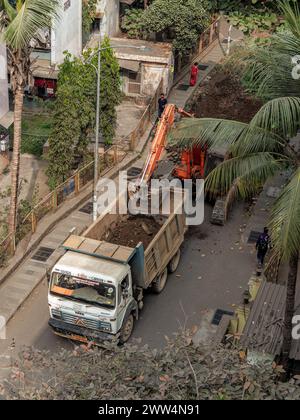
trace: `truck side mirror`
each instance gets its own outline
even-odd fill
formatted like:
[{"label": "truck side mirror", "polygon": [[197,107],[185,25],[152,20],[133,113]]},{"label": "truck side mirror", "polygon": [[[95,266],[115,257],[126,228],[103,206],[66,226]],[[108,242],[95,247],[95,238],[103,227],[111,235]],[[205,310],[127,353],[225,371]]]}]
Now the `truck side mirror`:
[{"label": "truck side mirror", "polygon": [[48,268],[46,270],[46,276],[48,284],[50,284],[51,276],[51,270],[52,269]]}]

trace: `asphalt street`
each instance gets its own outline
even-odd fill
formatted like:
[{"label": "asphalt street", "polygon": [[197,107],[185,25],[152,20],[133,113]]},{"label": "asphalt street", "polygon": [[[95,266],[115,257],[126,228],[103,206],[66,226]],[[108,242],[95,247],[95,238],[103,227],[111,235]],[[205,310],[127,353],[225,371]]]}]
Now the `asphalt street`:
[{"label": "asphalt street", "polygon": [[[187,235],[182,251],[181,263],[176,273],[170,276],[165,290],[159,295],[148,293],[145,298],[145,304],[140,319],[136,324],[133,338],[140,338],[142,343],[154,348],[164,347],[166,336],[170,337],[174,333],[185,327],[199,326],[203,317],[209,311],[222,309],[234,311],[235,306],[241,302],[243,292],[246,288],[250,276],[255,268],[255,257],[252,247],[244,244],[243,227],[248,221],[242,204],[235,208],[226,227],[213,226],[209,223],[210,207],[206,207],[206,220],[203,225],[196,227],[191,227]],[[15,357],[19,349],[25,346],[33,346],[39,349],[54,351],[58,351],[62,348],[73,349],[74,343],[54,335],[48,326],[47,281],[37,287],[33,293],[7,325],[5,340],[0,340],[0,354],[2,358],[1,366],[5,365],[5,357],[10,356]]]}]

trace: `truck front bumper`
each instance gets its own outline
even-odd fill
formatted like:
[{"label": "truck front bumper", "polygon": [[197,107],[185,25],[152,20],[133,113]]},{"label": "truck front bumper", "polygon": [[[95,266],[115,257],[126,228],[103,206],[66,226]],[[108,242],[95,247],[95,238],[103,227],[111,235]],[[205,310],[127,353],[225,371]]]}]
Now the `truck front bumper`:
[{"label": "truck front bumper", "polygon": [[72,340],[82,342],[87,344],[91,343],[95,345],[100,345],[106,342],[118,342],[118,336],[111,334],[94,330],[89,329],[62,321],[56,319],[50,318],[48,323],[53,330],[55,334]]}]

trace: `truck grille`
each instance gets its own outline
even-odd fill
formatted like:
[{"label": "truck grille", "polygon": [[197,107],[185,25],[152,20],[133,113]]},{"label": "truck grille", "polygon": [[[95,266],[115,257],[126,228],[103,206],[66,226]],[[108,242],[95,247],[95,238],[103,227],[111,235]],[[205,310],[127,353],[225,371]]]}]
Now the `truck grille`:
[{"label": "truck grille", "polygon": [[63,313],[62,316],[62,320],[70,324],[71,324],[87,328],[89,329],[98,330],[110,331],[111,327],[110,323],[103,322],[96,320],[83,318],[69,314]]},{"label": "truck grille", "polygon": [[62,319],[66,322],[72,324],[84,327],[91,329],[98,329],[99,327],[99,322],[100,321],[83,318],[76,316],[64,313],[62,315]]}]

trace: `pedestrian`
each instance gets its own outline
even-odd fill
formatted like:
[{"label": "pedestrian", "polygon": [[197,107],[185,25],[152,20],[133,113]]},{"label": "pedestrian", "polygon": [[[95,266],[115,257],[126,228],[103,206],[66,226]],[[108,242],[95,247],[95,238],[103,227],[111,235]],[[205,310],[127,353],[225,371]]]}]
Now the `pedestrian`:
[{"label": "pedestrian", "polygon": [[263,233],[259,235],[259,237],[256,244],[257,256],[258,264],[262,267],[264,263],[264,260],[270,246],[270,240],[269,231],[267,227],[265,227]]},{"label": "pedestrian", "polygon": [[158,115],[159,119],[161,118],[164,112],[165,108],[168,103],[168,102],[164,94],[162,93],[158,102]]},{"label": "pedestrian", "polygon": [[191,71],[190,86],[193,87],[195,86],[198,80],[198,76],[199,72],[198,64],[197,62],[193,64]]}]

